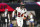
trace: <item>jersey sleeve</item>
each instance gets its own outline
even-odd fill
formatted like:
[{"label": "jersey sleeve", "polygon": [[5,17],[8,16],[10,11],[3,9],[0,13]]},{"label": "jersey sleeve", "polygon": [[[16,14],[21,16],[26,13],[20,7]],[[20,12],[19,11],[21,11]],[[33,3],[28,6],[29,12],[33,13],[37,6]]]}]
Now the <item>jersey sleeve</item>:
[{"label": "jersey sleeve", "polygon": [[16,9],[17,11],[19,7],[16,7]]},{"label": "jersey sleeve", "polygon": [[25,17],[29,16],[26,14],[28,13],[24,14]]},{"label": "jersey sleeve", "polygon": [[16,9],[17,11],[17,8]]},{"label": "jersey sleeve", "polygon": [[27,12],[27,9],[25,7],[25,12]]}]

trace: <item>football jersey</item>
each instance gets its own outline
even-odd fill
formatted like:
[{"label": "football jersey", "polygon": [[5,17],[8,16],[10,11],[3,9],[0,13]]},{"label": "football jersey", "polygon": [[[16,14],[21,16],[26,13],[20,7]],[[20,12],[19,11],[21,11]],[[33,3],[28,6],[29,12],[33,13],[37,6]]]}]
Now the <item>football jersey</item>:
[{"label": "football jersey", "polygon": [[23,15],[27,17],[28,16],[27,13]]},{"label": "football jersey", "polygon": [[23,17],[23,13],[27,12],[26,11],[23,7],[22,9],[19,7],[16,8],[17,12],[17,17]]}]

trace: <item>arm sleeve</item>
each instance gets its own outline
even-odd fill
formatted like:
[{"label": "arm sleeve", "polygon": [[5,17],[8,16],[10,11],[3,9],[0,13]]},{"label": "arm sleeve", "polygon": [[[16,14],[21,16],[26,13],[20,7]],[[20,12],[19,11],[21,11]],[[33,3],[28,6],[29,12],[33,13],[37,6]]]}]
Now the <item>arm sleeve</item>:
[{"label": "arm sleeve", "polygon": [[27,9],[25,7],[25,12],[27,12]]},{"label": "arm sleeve", "polygon": [[18,7],[15,9],[18,10]]}]

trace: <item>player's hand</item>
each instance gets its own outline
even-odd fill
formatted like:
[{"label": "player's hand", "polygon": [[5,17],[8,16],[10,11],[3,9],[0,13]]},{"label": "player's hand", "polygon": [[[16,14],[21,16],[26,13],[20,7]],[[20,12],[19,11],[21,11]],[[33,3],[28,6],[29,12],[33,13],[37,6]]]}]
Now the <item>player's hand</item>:
[{"label": "player's hand", "polygon": [[22,19],[26,20],[26,17],[25,17]]}]

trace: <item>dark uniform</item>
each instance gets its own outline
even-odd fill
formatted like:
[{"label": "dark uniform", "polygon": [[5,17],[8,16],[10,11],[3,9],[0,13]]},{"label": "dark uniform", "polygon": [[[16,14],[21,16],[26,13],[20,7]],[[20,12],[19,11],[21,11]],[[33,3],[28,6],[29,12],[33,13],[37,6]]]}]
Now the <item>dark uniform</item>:
[{"label": "dark uniform", "polygon": [[1,15],[0,17],[0,27],[1,27]]}]

